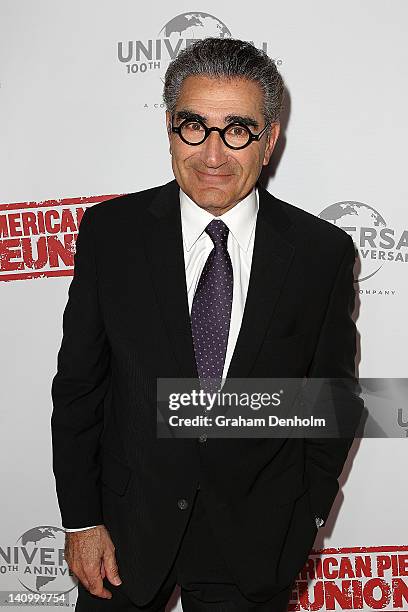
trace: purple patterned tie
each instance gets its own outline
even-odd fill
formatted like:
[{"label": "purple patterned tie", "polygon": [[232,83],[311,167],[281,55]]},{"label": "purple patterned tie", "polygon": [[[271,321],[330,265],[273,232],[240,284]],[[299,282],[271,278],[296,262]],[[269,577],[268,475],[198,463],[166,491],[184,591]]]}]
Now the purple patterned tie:
[{"label": "purple patterned tie", "polygon": [[[207,390],[215,391],[219,389],[222,377],[229,332],[233,291],[233,273],[231,260],[227,248],[227,242],[229,229],[221,219],[214,219],[208,225],[205,230],[215,244],[208,257],[201,274],[194,297],[191,310],[191,323],[194,348],[198,373],[202,386]],[[211,381],[202,382],[207,378],[214,379]]]}]

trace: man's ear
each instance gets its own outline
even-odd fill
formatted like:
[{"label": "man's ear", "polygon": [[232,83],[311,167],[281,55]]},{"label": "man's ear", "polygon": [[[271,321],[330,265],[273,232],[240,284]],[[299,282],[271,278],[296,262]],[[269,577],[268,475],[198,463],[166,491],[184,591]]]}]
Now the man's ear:
[{"label": "man's ear", "polygon": [[280,131],[280,124],[281,123],[277,122],[272,124],[268,138],[267,143],[264,154],[263,165],[267,165],[268,164],[273,151],[277,142]]},{"label": "man's ear", "polygon": [[171,134],[171,117],[169,112],[167,111],[166,110],[165,115],[166,127],[169,138]]},{"label": "man's ear", "polygon": [[167,134],[168,132],[169,144],[170,142],[169,151],[170,155],[172,155],[171,142],[171,117],[169,112],[167,111],[166,111],[165,115]]}]

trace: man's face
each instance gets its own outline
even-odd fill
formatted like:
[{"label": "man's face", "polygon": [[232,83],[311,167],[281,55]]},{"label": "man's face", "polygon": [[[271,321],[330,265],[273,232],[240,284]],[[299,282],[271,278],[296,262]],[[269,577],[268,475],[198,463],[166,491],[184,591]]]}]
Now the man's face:
[{"label": "man's face", "polygon": [[[178,183],[183,190],[194,202],[214,215],[221,215],[240,201],[251,191],[259,176],[263,165],[267,165],[279,134],[279,124],[274,123],[269,138],[264,133],[259,141],[253,141],[246,148],[235,150],[228,148],[223,142],[218,132],[213,131],[202,144],[194,146],[184,143],[177,133],[169,133],[173,172]],[[230,80],[213,79],[206,76],[193,76],[184,79],[174,116],[174,125],[178,126],[189,112],[205,118],[204,123],[209,127],[224,128],[232,119],[225,120],[227,116],[243,117],[252,133],[258,134],[266,124],[263,115],[263,93],[261,88],[256,82],[238,78]],[[166,110],[166,122],[168,131],[171,117]]]}]

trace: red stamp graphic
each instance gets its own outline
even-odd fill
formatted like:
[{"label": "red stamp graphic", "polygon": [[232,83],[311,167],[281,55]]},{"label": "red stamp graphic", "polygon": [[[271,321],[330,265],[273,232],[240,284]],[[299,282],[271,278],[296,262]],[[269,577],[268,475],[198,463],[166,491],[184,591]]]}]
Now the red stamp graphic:
[{"label": "red stamp graphic", "polygon": [[79,226],[83,215],[87,207],[102,201],[114,198],[116,194],[99,196],[71,198],[38,202],[32,202],[0,204],[0,281],[8,281],[60,276],[73,276],[75,246]]},{"label": "red stamp graphic", "polygon": [[342,548],[330,548],[314,551],[309,556],[308,560],[295,581],[288,612],[343,610],[380,610],[386,612],[408,611],[408,546],[403,546],[381,546]]}]

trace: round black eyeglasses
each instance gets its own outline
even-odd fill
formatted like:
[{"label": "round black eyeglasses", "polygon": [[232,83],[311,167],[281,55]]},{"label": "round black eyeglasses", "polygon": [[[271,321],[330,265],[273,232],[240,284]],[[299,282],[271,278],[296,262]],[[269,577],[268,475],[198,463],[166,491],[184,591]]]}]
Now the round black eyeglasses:
[{"label": "round black eyeglasses", "polygon": [[179,126],[174,126],[173,122],[174,120],[172,115],[171,120],[171,131],[178,134],[182,141],[189,145],[194,146],[202,144],[207,138],[211,131],[217,131],[225,145],[230,148],[236,150],[244,148],[249,145],[252,141],[259,141],[262,136],[269,125],[269,123],[257,134],[253,134],[245,124],[238,122],[233,122],[222,129],[217,127],[207,127],[202,121],[198,120],[187,119],[183,120]]}]

